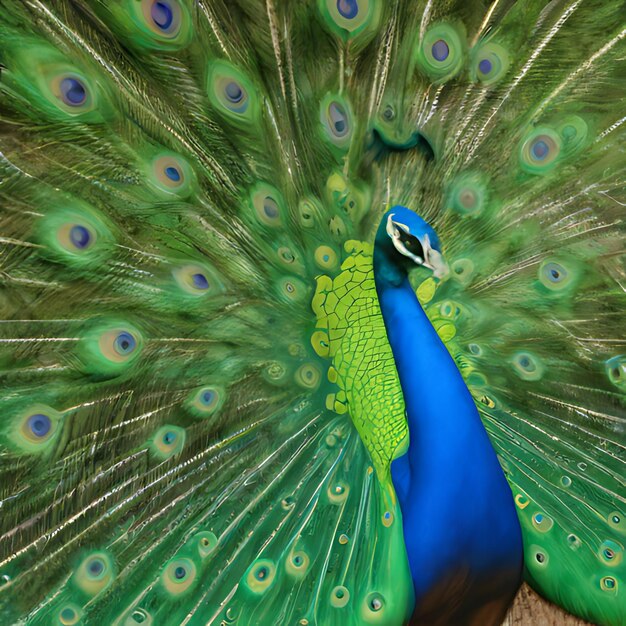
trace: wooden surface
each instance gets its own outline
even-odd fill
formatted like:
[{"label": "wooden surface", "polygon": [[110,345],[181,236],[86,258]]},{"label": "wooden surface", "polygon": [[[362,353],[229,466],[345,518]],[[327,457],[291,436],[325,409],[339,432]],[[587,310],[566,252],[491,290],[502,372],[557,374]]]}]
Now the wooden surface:
[{"label": "wooden surface", "polygon": [[524,584],[520,590],[513,606],[509,612],[502,626],[591,626],[589,623],[579,619],[565,612],[558,607],[546,601]]}]

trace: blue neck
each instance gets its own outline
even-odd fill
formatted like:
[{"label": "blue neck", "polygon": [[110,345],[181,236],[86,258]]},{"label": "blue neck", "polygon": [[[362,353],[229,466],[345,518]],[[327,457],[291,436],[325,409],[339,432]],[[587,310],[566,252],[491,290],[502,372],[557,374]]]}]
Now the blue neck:
[{"label": "blue neck", "polygon": [[410,438],[408,453],[392,463],[392,478],[402,510],[406,545],[416,593],[416,601],[420,603],[447,580],[461,571],[494,573],[494,569],[506,568],[511,580],[518,581],[521,568],[521,535],[510,490],[483,426],[473,400],[456,365],[418,302],[399,257],[385,231],[383,224],[379,230],[374,251],[374,270],[379,301],[405,400]]}]

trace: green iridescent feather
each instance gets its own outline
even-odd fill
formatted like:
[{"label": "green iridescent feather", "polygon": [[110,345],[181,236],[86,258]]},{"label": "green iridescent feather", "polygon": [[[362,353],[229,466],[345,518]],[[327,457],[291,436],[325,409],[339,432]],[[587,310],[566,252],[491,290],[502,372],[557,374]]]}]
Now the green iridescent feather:
[{"label": "green iridescent feather", "polygon": [[[626,371],[623,244],[624,48],[623,2],[594,0],[517,3],[361,1],[355,18],[342,17],[352,3],[239,0],[169,0],[171,16],[149,0],[5,0],[0,3],[0,185],[2,422],[0,426],[0,614],[2,623],[69,624],[402,624],[412,608],[412,587],[389,465],[409,445],[402,396],[374,289],[371,244],[381,213],[397,202],[413,208],[437,229],[451,273],[439,284],[418,269],[410,276],[419,298],[466,379],[513,490],[524,534],[527,581],[568,610],[600,624],[623,625],[626,612],[626,495],[624,454]],[[473,494],[466,494],[457,511],[472,507]]]}]

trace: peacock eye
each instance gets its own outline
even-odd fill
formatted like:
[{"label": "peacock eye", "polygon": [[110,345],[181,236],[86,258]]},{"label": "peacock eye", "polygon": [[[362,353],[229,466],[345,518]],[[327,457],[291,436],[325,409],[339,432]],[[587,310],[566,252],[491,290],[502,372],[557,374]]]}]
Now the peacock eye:
[{"label": "peacock eye", "polygon": [[406,250],[419,257],[424,258],[424,254],[422,245],[419,240],[415,237],[409,235],[401,236],[401,241],[404,246]]}]

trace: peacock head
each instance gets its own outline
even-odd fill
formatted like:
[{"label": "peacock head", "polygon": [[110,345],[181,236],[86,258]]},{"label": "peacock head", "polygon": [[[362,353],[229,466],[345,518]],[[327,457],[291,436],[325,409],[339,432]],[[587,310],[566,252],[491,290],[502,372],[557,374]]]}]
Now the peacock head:
[{"label": "peacock head", "polygon": [[[407,259],[415,264],[432,270],[435,277],[441,279],[447,275],[449,270],[441,252],[439,239],[433,228],[413,211],[401,205],[396,205],[385,214],[381,222],[377,243],[383,243],[397,258],[400,254],[399,260]],[[387,241],[380,241],[379,237],[387,237]],[[388,246],[390,241],[393,246]]]}]

